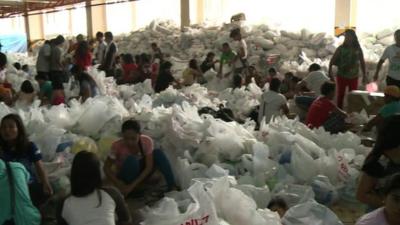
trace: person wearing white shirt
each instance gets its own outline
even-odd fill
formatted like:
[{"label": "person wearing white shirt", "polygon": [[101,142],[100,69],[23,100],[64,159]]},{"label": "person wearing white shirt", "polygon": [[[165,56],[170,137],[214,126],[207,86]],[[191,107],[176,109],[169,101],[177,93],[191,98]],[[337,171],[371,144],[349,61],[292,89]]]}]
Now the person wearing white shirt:
[{"label": "person wearing white shirt", "polygon": [[273,78],[270,83],[269,90],[263,93],[261,97],[260,104],[259,114],[258,118],[258,122],[261,123],[264,118],[266,123],[269,123],[272,118],[278,116],[284,115],[288,115],[289,113],[289,109],[287,105],[287,101],[285,96],[279,93],[281,82],[278,78]]},{"label": "person wearing white shirt", "polygon": [[105,54],[107,47],[107,45],[105,41],[104,40],[104,34],[101,32],[97,32],[96,35],[97,45],[94,51],[94,63],[96,64],[100,64],[103,62]]},{"label": "person wearing white shirt", "polygon": [[389,72],[387,76],[386,81],[387,85],[395,85],[399,87],[400,89],[400,29],[394,33],[395,44],[389,46],[385,49],[381,58],[378,63],[376,71],[374,76],[374,80],[377,81],[378,79],[379,73],[384,62],[388,59],[389,59]]},{"label": "person wearing white shirt", "polygon": [[236,28],[231,31],[230,36],[233,40],[238,42],[238,48],[236,52],[237,54],[236,58],[234,60],[234,65],[235,69],[234,74],[237,75],[244,73],[248,66],[247,60],[248,56],[248,51],[246,42],[242,37],[241,33],[240,28]]},{"label": "person wearing white shirt", "polygon": [[[321,95],[321,87],[325,82],[329,80],[328,76],[322,71],[320,65],[315,63],[311,65],[310,64],[309,70],[308,68],[309,73],[302,81],[297,84],[296,91],[301,94],[295,97],[295,102],[298,107],[304,110],[308,111],[308,109],[316,98]],[[307,91],[303,91],[304,89],[309,90]]]},{"label": "person wearing white shirt", "polygon": [[47,77],[49,77],[50,67],[50,59],[52,51],[50,43],[50,41],[46,40],[42,47],[40,48],[37,59],[36,65],[36,69],[38,74],[41,74]]}]

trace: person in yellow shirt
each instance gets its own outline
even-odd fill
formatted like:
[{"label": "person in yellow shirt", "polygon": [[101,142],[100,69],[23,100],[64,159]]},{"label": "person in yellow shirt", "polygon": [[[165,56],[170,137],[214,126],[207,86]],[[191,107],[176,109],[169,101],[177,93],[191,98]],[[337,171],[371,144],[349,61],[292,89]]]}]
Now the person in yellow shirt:
[{"label": "person in yellow shirt", "polygon": [[182,84],[185,86],[190,86],[199,81],[198,79],[202,77],[202,74],[198,66],[197,61],[196,59],[193,59],[189,61],[189,67],[183,71],[183,77],[182,75],[183,80]]}]

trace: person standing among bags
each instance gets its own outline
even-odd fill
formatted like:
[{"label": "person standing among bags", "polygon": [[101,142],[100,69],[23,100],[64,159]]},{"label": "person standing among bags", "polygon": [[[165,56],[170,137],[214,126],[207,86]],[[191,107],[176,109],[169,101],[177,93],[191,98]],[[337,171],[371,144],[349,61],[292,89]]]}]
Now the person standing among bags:
[{"label": "person standing among bags", "polygon": [[234,75],[238,75],[243,76],[247,73],[248,65],[247,59],[248,55],[248,51],[246,41],[243,39],[240,28],[237,28],[230,31],[230,38],[234,39],[233,40],[238,42],[238,45],[237,54],[234,60]]},{"label": "person standing among bags", "polygon": [[49,77],[50,69],[51,56],[52,50],[51,46],[50,41],[46,40],[43,45],[40,49],[38,55],[36,65],[37,74],[42,76]]},{"label": "person standing among bags", "polygon": [[62,47],[62,46],[65,41],[64,37],[60,35],[56,37],[58,38],[52,40],[51,43],[51,50],[50,71],[50,81],[54,84],[58,84],[58,85],[62,84],[65,80],[65,76],[66,76],[64,69],[64,64],[63,60],[64,54]]},{"label": "person standing among bags", "polygon": [[389,61],[389,72],[386,78],[386,84],[389,85],[395,85],[399,87],[400,89],[400,29],[394,33],[395,44],[388,46],[383,53],[383,54],[377,65],[377,68],[374,76],[374,80],[377,81],[378,79],[379,73],[381,69],[384,62],[388,59]]},{"label": "person standing among bags", "polygon": [[113,40],[113,35],[111,32],[107,32],[104,34],[105,38],[105,42],[107,43],[107,47],[105,52],[104,59],[99,67],[99,69],[105,71],[108,77],[116,75],[115,74],[115,68],[116,64],[115,60],[117,56],[118,50],[116,45]]},{"label": "person standing among bags", "polygon": [[[171,166],[166,156],[162,150],[154,148],[153,140],[148,136],[141,134],[140,124],[134,120],[128,120],[123,123],[122,128],[122,134],[123,138],[113,143],[109,155],[105,161],[104,170],[107,177],[116,187],[118,187],[125,196],[136,191],[141,184],[157,169],[162,173],[167,185],[166,191],[171,191],[176,187],[175,181]],[[112,169],[116,165],[116,172]]]},{"label": "person standing among bags", "polygon": [[360,177],[356,195],[359,201],[367,205],[370,211],[381,207],[384,205],[385,195],[385,190],[382,184],[391,176],[396,173],[400,173],[400,115],[395,115],[385,119],[381,127],[379,128],[375,145],[367,157],[362,168],[362,173]]},{"label": "person standing among bags", "polygon": [[330,62],[329,66],[329,70],[328,74],[331,80],[333,80],[332,68],[334,64],[338,69],[336,78],[337,88],[337,106],[341,109],[343,109],[343,104],[346,92],[347,87],[349,92],[357,89],[358,87],[359,68],[361,67],[363,78],[363,83],[366,83],[367,78],[366,69],[363,52],[359,43],[358,38],[354,30],[346,30],[344,34],[345,35],[345,39],[343,44],[337,48]]},{"label": "person standing among bags", "polygon": [[104,40],[104,34],[101,32],[97,32],[96,35],[97,46],[95,47],[94,54],[94,64],[102,64],[102,63],[104,59],[105,54],[107,47],[107,45]]}]

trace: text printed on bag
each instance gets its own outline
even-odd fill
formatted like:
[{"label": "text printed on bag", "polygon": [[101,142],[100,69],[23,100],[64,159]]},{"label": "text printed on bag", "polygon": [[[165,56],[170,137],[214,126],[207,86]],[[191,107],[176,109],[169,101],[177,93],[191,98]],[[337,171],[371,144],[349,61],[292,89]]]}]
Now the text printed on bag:
[{"label": "text printed on bag", "polygon": [[203,225],[208,224],[210,215],[207,215],[205,216],[200,219],[191,219],[179,225]]}]

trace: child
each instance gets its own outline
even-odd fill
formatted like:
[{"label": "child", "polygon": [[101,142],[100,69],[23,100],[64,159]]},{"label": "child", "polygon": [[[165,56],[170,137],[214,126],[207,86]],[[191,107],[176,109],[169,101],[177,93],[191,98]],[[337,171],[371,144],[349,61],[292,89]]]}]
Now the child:
[{"label": "child", "polygon": [[52,98],[52,94],[53,90],[52,84],[45,75],[41,74],[38,74],[35,78],[39,85],[40,90],[39,95],[39,99],[41,100],[41,104],[44,105],[45,105],[49,104]]},{"label": "child", "polygon": [[211,69],[215,70],[215,63],[218,62],[214,60],[215,56],[215,53],[211,52],[209,52],[206,57],[206,58],[203,62],[200,67],[202,73],[204,73]]},{"label": "child", "polygon": [[53,88],[52,99],[51,103],[52,105],[56,105],[65,104],[65,96],[63,84],[57,82],[53,84]]},{"label": "child", "polygon": [[230,75],[230,71],[223,71],[224,66],[227,65],[231,66],[236,56],[236,55],[230,47],[228,43],[224,43],[222,46],[222,53],[220,59],[220,67],[218,72],[218,76],[221,78],[223,77],[221,76],[227,77]]},{"label": "child", "polygon": [[188,86],[190,86],[197,82],[198,80],[202,75],[202,74],[198,66],[197,61],[196,59],[193,59],[189,61],[189,66],[188,68],[184,70],[182,78],[183,78],[183,85]]}]

